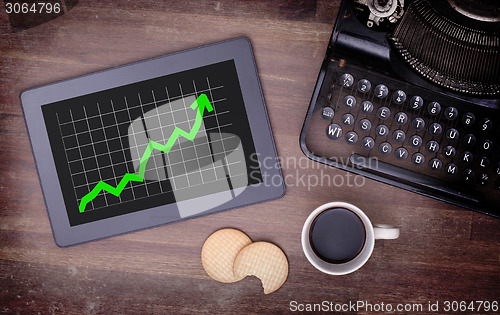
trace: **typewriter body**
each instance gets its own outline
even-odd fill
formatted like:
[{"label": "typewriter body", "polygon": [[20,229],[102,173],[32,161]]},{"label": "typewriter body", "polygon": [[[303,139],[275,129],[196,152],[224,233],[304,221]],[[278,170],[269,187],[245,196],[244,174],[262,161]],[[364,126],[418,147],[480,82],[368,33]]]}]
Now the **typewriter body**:
[{"label": "typewriter body", "polygon": [[421,0],[344,0],[341,6],[306,116],[300,137],[300,144],[304,153],[311,159],[379,181],[496,217],[500,217],[500,11],[497,1]]}]

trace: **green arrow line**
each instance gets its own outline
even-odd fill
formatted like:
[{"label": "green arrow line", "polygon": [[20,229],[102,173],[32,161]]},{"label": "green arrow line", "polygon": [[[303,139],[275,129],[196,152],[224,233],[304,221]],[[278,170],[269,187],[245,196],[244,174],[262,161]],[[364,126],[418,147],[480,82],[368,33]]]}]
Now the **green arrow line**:
[{"label": "green arrow line", "polygon": [[198,106],[195,122],[189,133],[181,129],[176,127],[172,134],[165,145],[150,140],[144,153],[140,160],[139,173],[137,174],[126,173],[116,187],[114,187],[102,181],[101,181],[86,195],[82,198],[79,207],[80,213],[85,211],[86,205],[95,198],[103,190],[104,190],[118,197],[125,187],[130,181],[143,182],[146,169],[146,165],[154,149],[168,153],[171,149],[179,137],[182,136],[188,140],[193,141],[201,126],[205,108],[209,112],[213,111],[213,108],[206,95],[207,94],[202,94],[190,105],[191,109],[195,110]]}]

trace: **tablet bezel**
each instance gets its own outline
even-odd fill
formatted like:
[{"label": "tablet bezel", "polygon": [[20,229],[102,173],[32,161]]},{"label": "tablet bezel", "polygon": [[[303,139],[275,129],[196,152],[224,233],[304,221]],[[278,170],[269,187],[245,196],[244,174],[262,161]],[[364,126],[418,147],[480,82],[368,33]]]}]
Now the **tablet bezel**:
[{"label": "tablet bezel", "polygon": [[[237,38],[109,69],[26,90],[21,93],[20,98],[41,186],[55,241],[58,246],[64,247],[133,231],[166,224],[282,197],[286,191],[278,160],[250,41],[244,37]],[[261,171],[263,182],[249,186],[238,196],[223,204],[187,218],[181,218],[178,212],[176,203],[152,208],[74,226],[70,226],[41,108],[44,105],[117,87],[209,65],[228,60],[234,60],[247,115]],[[201,204],[217,197],[217,193],[187,201]],[[277,162],[269,163],[269,158]]]}]

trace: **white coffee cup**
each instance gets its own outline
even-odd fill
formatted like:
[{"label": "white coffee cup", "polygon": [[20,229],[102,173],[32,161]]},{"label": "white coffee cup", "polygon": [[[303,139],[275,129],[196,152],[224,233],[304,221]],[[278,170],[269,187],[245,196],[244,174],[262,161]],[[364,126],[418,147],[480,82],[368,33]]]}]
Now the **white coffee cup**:
[{"label": "white coffee cup", "polygon": [[[306,220],[302,230],[301,242],[305,254],[310,263],[319,270],[325,273],[333,275],[344,275],[355,271],[364,265],[371,255],[374,248],[375,239],[395,239],[399,237],[399,229],[393,226],[384,224],[375,224],[374,226],[364,212],[357,207],[351,204],[343,202],[331,202],[322,205],[313,211]],[[322,257],[321,251],[325,252],[324,248],[316,248],[310,239],[321,235],[315,230],[327,231],[326,235],[330,236],[335,233],[336,240],[324,240],[327,247],[333,251],[340,247],[343,248],[345,240],[342,237],[344,232],[349,238],[349,244],[345,245],[349,248],[353,247],[355,248],[360,247],[359,253],[355,254],[357,250],[352,252],[349,258],[336,261],[329,258]],[[328,230],[330,224],[338,230],[334,233]],[[326,222],[326,220],[331,220],[336,217],[338,220],[332,224],[332,221]],[[331,255],[342,255],[332,251]],[[358,224],[357,220],[351,213],[355,215],[359,220]],[[319,243],[316,247],[320,247],[323,245]],[[320,214],[320,219],[316,220]],[[331,219],[326,219],[328,215]],[[343,223],[342,220],[348,220]],[[364,228],[364,237],[362,232]]]}]

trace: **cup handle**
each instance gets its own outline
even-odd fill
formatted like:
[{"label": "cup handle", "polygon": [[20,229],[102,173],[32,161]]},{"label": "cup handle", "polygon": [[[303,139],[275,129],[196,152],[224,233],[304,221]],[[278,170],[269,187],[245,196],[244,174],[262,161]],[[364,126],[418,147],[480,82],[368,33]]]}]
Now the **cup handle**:
[{"label": "cup handle", "polygon": [[399,228],[396,227],[392,225],[382,224],[374,224],[373,227],[375,239],[396,239],[398,238],[400,233]]}]

